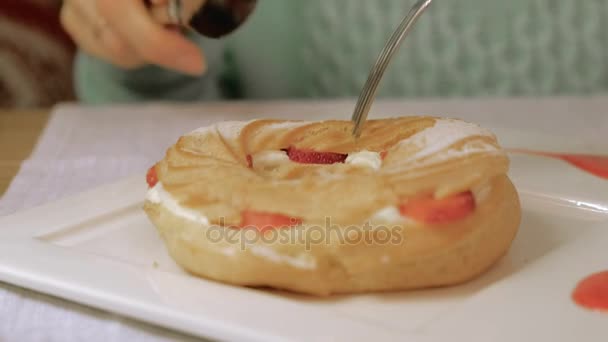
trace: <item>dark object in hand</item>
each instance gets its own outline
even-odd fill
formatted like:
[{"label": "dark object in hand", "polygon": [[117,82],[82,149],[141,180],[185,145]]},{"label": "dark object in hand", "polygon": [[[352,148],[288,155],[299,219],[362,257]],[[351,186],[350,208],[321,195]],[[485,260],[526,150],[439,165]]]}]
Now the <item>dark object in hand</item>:
[{"label": "dark object in hand", "polygon": [[214,38],[220,38],[233,32],[244,23],[256,7],[257,0],[208,0],[196,14],[192,18],[189,23],[189,26],[200,34],[207,37]]}]

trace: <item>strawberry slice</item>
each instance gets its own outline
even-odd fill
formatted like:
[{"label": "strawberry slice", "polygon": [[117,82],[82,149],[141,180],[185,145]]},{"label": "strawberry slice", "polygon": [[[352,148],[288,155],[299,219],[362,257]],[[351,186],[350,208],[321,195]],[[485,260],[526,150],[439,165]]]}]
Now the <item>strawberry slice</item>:
[{"label": "strawberry slice", "polygon": [[309,164],[325,164],[344,163],[348,155],[339,153],[329,152],[321,152],[310,150],[297,149],[293,147],[291,147],[286,150],[287,154],[291,160],[298,163]]},{"label": "strawberry slice", "polygon": [[385,160],[386,156],[388,155],[388,151],[382,151],[380,154],[381,159],[384,160]]},{"label": "strawberry slice", "polygon": [[251,155],[247,155],[246,157],[247,163],[249,168],[253,168],[253,160]]},{"label": "strawberry slice", "polygon": [[466,192],[442,199],[435,199],[431,197],[426,197],[411,199],[400,206],[400,211],[402,215],[427,224],[441,224],[448,223],[463,219],[472,213],[475,208],[475,201],[472,192]]},{"label": "strawberry slice", "polygon": [[295,226],[302,223],[302,219],[287,216],[280,214],[248,210],[244,210],[241,215],[241,221],[240,228],[254,227],[260,231],[263,232],[274,229],[287,228]]},{"label": "strawberry slice", "polygon": [[146,180],[149,187],[151,188],[155,186],[158,182],[158,177],[156,171],[155,166],[152,166],[148,171],[146,176]]}]

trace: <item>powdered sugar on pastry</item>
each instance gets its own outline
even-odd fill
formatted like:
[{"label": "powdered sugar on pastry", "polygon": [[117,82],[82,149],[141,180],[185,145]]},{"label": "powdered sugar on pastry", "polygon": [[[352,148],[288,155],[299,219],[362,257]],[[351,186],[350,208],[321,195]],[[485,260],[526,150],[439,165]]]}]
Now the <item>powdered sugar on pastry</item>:
[{"label": "powdered sugar on pastry", "polygon": [[224,139],[229,140],[236,140],[241,133],[242,129],[245,125],[241,122],[231,121],[227,121],[216,124],[216,128],[218,132]]},{"label": "powdered sugar on pastry", "polygon": [[226,121],[217,123],[213,125],[201,127],[187,134],[188,135],[200,135],[207,134],[216,130],[221,131],[221,133],[228,135],[232,135],[240,133],[241,129],[248,124],[255,120],[250,121]]},{"label": "powdered sugar on pastry", "polygon": [[[495,137],[490,131],[474,124],[457,120],[445,119],[438,119],[433,126],[426,129],[401,142],[401,144],[412,145],[421,149],[408,157],[403,161],[408,162],[413,162],[434,155],[467,138],[478,136]],[[474,144],[465,144],[461,150],[450,150],[444,157],[455,157],[476,152],[484,152],[498,150],[495,146],[485,143],[476,143]]]},{"label": "powdered sugar on pastry", "polygon": [[274,123],[267,126],[269,129],[276,130],[280,131],[285,130],[297,128],[312,124],[312,122],[306,121],[285,121],[287,122]]}]

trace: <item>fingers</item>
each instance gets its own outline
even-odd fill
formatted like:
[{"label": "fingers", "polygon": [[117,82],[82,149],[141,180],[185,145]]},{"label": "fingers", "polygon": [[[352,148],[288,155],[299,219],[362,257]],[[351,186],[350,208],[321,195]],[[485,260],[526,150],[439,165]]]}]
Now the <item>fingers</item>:
[{"label": "fingers", "polygon": [[62,8],[60,18],[63,26],[68,33],[82,50],[105,61],[123,68],[130,69],[143,65],[144,61],[140,58],[108,27],[104,25],[102,21],[92,18],[89,11],[85,8],[67,5]]},{"label": "fingers", "polygon": [[[174,24],[169,16],[169,12],[167,8],[166,4],[158,5],[154,4],[156,5],[149,7],[149,11],[151,15],[154,19],[155,21],[164,25],[170,25]],[[159,1],[161,0],[156,0]]]},{"label": "fingers", "polygon": [[[126,68],[132,68],[148,63],[162,66],[189,74],[199,75],[205,71],[205,65],[202,53],[198,47],[174,30],[165,29],[162,24],[155,22],[148,11],[146,5],[152,8],[164,8],[166,13],[166,6],[169,0],[134,0],[117,1],[113,0],[65,0],[62,7],[61,16],[62,25],[82,50],[118,66]],[[188,1],[204,1],[202,0],[183,0]]]},{"label": "fingers", "polygon": [[[169,15],[168,6],[169,0],[150,0],[153,6],[149,9],[152,16],[157,22],[167,25],[173,24]],[[206,1],[207,0],[182,0],[182,4],[181,17],[184,23],[189,22],[196,12],[202,8]]]},{"label": "fingers", "polygon": [[156,6],[163,5],[167,4],[169,0],[149,0],[151,4],[156,5]]},{"label": "fingers", "polygon": [[[154,21],[144,4],[141,0],[125,0],[121,1],[111,0],[97,0],[97,7],[99,12],[116,32],[136,53],[144,61],[180,71],[186,73],[196,75],[202,74],[205,70],[205,64],[202,54],[197,46],[177,32],[165,29],[162,25]],[[154,3],[162,4],[164,0],[153,0]]]}]

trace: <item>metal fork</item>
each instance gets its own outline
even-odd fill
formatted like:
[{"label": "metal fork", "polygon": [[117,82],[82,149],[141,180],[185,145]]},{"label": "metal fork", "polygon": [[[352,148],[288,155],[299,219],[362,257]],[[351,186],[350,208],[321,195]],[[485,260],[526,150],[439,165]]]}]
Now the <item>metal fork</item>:
[{"label": "metal fork", "polygon": [[371,70],[367,81],[359,97],[352,119],[354,126],[352,134],[356,139],[360,136],[363,124],[366,120],[377,91],[378,86],[384,73],[392,58],[401,44],[404,38],[408,35],[416,21],[427,8],[431,4],[432,0],[418,0],[413,6],[389,40],[384,48],[375,64]]}]

